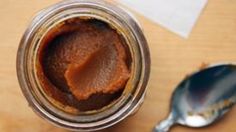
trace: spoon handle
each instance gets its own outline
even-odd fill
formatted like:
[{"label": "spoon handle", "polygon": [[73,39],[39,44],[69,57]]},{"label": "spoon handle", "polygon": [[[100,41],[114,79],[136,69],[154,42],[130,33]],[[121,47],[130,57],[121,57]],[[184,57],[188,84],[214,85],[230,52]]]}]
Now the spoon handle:
[{"label": "spoon handle", "polygon": [[162,121],[157,125],[155,127],[153,131],[154,132],[168,132],[170,128],[171,127],[175,124],[176,124],[177,119],[176,116],[172,115],[174,114],[172,112],[167,119]]}]

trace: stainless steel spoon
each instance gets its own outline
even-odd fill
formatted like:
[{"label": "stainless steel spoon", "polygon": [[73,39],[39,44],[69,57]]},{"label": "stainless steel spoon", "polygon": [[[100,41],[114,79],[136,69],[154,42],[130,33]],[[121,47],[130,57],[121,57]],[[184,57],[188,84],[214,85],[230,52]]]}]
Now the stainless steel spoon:
[{"label": "stainless steel spoon", "polygon": [[167,132],[171,126],[175,124],[179,124],[191,127],[202,127],[211,124],[215,121],[221,117],[227,112],[229,111],[231,107],[235,104],[236,100],[236,65],[230,64],[219,65],[211,66],[205,69],[193,74],[182,81],[178,86],[173,94],[171,104],[172,109],[170,114],[168,118],[160,123],[154,128],[154,132]]}]

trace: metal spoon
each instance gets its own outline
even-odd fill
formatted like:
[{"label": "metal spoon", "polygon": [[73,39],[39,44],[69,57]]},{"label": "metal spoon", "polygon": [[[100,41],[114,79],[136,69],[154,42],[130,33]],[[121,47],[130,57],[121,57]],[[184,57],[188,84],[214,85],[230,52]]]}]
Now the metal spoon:
[{"label": "metal spoon", "polygon": [[224,64],[222,65],[218,65],[212,66],[193,74],[182,81],[176,89],[174,93],[173,93],[171,105],[172,109],[169,117],[154,128],[154,132],[167,132],[171,126],[175,124],[179,124],[191,127],[202,127],[211,124],[215,121],[221,117],[227,112],[229,111],[231,107],[235,104],[236,100],[236,65],[228,64]]}]

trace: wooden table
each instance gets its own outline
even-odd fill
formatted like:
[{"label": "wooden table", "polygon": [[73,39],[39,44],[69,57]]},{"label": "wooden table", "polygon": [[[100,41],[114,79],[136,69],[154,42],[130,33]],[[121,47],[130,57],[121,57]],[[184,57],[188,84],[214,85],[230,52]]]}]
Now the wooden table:
[{"label": "wooden table", "polygon": [[[209,0],[208,4],[188,39],[184,39],[178,36],[143,17],[135,13],[142,25],[150,47],[152,63],[151,73],[146,100],[138,113],[109,129],[100,132],[149,132],[156,123],[167,116],[169,108],[169,103],[171,95],[176,85],[188,74],[196,70],[203,62],[208,63],[215,63],[229,61],[231,62],[236,61],[236,0]],[[31,19],[34,14],[39,10],[58,1],[59,0],[1,0],[0,3],[0,87],[0,132],[65,132],[65,130],[56,127],[48,123],[40,118],[31,110],[22,94],[17,81],[15,66],[17,48],[22,35]],[[198,129],[194,129],[178,126],[170,131],[177,132],[236,132],[236,107],[219,122],[209,127]]]}]

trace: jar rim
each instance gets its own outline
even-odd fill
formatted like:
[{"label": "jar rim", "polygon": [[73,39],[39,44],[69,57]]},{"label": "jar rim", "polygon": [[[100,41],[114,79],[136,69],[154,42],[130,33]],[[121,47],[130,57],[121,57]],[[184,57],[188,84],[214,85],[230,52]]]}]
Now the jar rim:
[{"label": "jar rim", "polygon": [[[148,48],[147,42],[141,30],[140,26],[132,16],[131,16],[122,9],[116,6],[111,4],[104,1],[80,0],[71,0],[58,3],[43,10],[39,12],[33,20],[31,24],[26,31],[21,41],[18,49],[17,60],[17,72],[18,78],[22,91],[24,94],[30,105],[36,113],[37,113],[42,117],[59,126],[72,130],[86,130],[84,131],[99,130],[108,127],[122,120],[132,113],[141,103],[145,93],[150,71],[150,56]],[[29,67],[27,61],[30,51],[26,50],[30,48],[30,44],[29,43],[33,41],[33,35],[45,20],[51,19],[52,15],[58,12],[68,10],[72,7],[76,9],[82,9],[83,5],[91,9],[101,10],[106,13],[110,13],[110,14],[115,16],[120,23],[125,24],[127,29],[128,27],[132,33],[131,35],[135,40],[139,49],[140,54],[137,59],[137,63],[140,67],[140,79],[137,83],[138,91],[135,92],[131,100],[128,102],[117,111],[108,117],[104,117],[103,119],[89,123],[80,123],[67,120],[53,114],[40,104],[36,98],[32,89],[36,85],[28,82],[32,82],[32,77],[29,72],[30,72],[34,69],[30,68],[26,69],[25,67]]]}]

